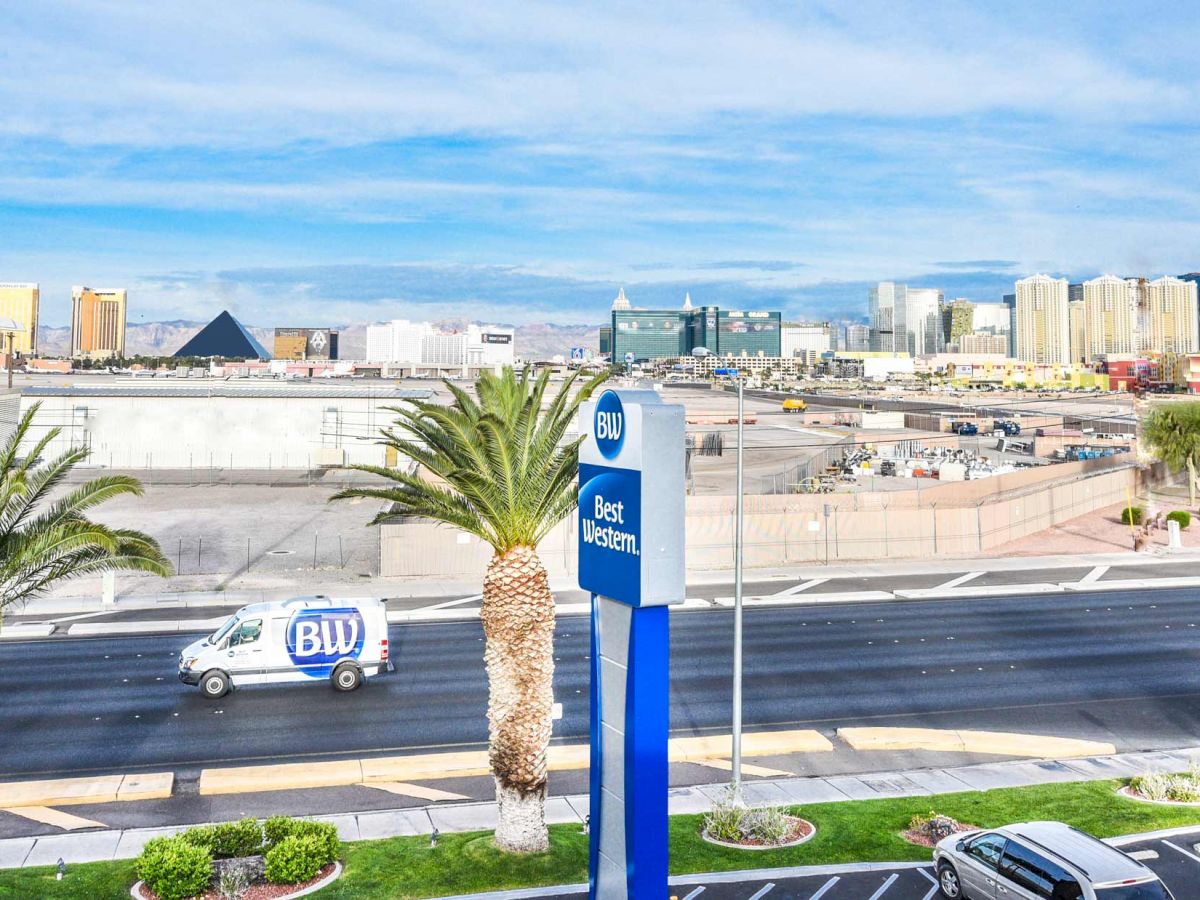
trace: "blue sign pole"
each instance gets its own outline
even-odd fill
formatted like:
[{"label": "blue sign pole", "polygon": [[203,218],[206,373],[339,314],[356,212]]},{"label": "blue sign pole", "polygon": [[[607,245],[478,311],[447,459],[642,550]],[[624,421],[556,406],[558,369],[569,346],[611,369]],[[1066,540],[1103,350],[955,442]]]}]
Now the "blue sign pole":
[{"label": "blue sign pole", "polygon": [[684,422],[682,406],[664,404],[653,391],[607,391],[595,402],[584,405],[582,416],[592,427],[580,450],[579,537],[579,584],[592,593],[590,830],[589,867],[590,897],[608,900],[666,897],[668,864],[667,817],[669,701],[669,651],[668,604],[682,602],[684,593]]}]

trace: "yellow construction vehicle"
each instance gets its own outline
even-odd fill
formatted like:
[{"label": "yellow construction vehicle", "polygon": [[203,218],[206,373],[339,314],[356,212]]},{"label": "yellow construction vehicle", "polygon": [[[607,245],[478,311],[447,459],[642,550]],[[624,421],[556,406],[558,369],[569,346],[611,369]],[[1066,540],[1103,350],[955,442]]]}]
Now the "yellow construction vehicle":
[{"label": "yellow construction vehicle", "polygon": [[804,400],[797,398],[788,398],[783,401],[782,408],[784,412],[802,412],[806,410],[808,404]]}]

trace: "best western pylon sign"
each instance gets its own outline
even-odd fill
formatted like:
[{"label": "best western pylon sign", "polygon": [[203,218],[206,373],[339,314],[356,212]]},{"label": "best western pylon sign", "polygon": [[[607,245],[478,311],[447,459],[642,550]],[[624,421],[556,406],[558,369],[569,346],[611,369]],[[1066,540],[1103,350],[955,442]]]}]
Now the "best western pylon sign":
[{"label": "best western pylon sign", "polygon": [[667,750],[669,719],[669,637],[667,605],[684,600],[685,447],[683,406],[664,404],[654,391],[608,391],[581,408],[581,425],[590,432],[579,450],[579,585],[592,593],[591,714],[590,893],[593,898],[663,898],[667,890]]}]

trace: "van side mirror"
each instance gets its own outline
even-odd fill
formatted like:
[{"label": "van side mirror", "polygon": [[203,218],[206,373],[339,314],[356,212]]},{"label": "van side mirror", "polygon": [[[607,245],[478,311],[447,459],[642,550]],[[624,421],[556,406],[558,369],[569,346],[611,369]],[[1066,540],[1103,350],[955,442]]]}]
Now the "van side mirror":
[{"label": "van side mirror", "polygon": [[956,850],[961,853],[966,851],[967,844],[965,840],[960,839],[956,845]]}]

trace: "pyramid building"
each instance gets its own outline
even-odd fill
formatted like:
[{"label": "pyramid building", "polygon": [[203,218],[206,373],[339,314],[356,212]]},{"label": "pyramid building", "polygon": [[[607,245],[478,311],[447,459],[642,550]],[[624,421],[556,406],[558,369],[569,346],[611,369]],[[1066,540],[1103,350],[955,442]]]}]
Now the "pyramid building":
[{"label": "pyramid building", "polygon": [[173,357],[211,357],[256,359],[267,360],[272,357],[246,328],[227,311],[223,311],[188,341],[175,353]]}]

